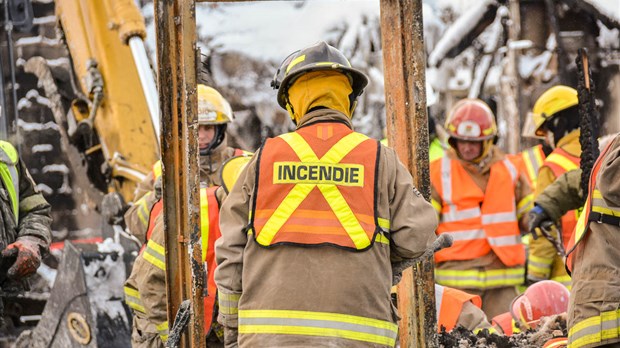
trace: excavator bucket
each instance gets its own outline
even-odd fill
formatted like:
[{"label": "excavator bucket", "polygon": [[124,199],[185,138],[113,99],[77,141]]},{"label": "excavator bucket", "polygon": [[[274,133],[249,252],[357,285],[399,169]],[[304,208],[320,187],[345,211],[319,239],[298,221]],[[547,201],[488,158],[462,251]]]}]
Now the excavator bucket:
[{"label": "excavator bucket", "polygon": [[130,347],[131,329],[131,315],[129,309],[125,304],[122,290],[126,274],[126,267],[121,246],[108,239],[102,243],[92,244],[74,244],[65,241],[63,257],[60,263],[57,276],[48,301],[38,325],[33,329],[22,333],[16,343],[16,347]]}]

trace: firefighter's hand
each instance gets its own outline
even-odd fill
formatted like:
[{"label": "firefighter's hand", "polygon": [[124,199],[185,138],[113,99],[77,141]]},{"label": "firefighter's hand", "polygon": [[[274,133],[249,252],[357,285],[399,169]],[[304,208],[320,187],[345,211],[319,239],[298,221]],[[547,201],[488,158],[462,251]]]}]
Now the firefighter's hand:
[{"label": "firefighter's hand", "polygon": [[528,231],[532,234],[532,238],[536,239],[538,238],[537,231],[545,221],[549,221],[549,217],[542,207],[536,205],[529,211],[528,216],[529,222]]},{"label": "firefighter's hand", "polygon": [[7,246],[7,247],[2,253],[2,257],[5,259],[15,259],[15,261],[8,270],[7,275],[10,278],[17,280],[28,276],[36,272],[41,263],[41,257],[39,243],[36,238],[22,237],[15,242]]}]

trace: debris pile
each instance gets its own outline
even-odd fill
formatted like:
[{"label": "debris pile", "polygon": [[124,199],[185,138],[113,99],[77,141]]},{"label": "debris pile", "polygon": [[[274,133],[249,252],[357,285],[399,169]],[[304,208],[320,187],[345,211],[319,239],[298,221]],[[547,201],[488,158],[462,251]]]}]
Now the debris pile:
[{"label": "debris pile", "polygon": [[542,318],[539,327],[535,330],[529,330],[509,337],[494,334],[490,334],[488,330],[483,330],[475,334],[465,328],[460,326],[448,333],[443,328],[439,335],[439,341],[440,347],[447,348],[474,348],[483,347],[506,348],[537,348],[541,347],[548,341],[554,338],[567,336],[567,330],[566,315],[559,315],[550,317]]}]

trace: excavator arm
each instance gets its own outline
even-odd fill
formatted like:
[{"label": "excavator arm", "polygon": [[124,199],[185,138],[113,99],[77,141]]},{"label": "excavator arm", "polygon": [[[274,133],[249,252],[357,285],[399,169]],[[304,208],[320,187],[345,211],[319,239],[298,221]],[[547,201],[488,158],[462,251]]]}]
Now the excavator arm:
[{"label": "excavator arm", "polygon": [[151,105],[157,99],[153,75],[148,66],[142,41],[146,35],[143,17],[132,0],[110,0],[102,1],[80,0],[56,0],[56,16],[65,38],[73,66],[75,85],[79,89],[67,113],[67,133],[72,143],[77,145],[85,156],[99,158],[101,163],[94,161],[88,163],[100,166],[100,174],[104,176],[109,192],[117,192],[127,201],[132,201],[135,184],[143,179],[159,156],[158,134],[159,122],[157,115],[157,104]]}]

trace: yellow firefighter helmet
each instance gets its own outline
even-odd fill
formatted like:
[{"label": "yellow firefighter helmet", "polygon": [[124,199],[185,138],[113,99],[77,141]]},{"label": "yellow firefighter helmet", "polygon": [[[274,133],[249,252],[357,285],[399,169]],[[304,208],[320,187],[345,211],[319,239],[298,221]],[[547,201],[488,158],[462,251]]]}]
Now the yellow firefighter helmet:
[{"label": "yellow firefighter helmet", "polygon": [[217,125],[229,123],[233,118],[232,108],[228,102],[218,91],[211,87],[200,84],[197,86],[198,92],[198,117],[199,125]]},{"label": "yellow firefighter helmet", "polygon": [[578,92],[573,88],[563,85],[559,85],[550,88],[541,95],[537,100],[530,114],[530,118],[532,119],[533,126],[531,126],[530,131],[533,130],[535,134],[529,134],[532,136],[543,136],[544,132],[542,129],[543,124],[555,116],[559,112],[565,110],[578,104]]}]

